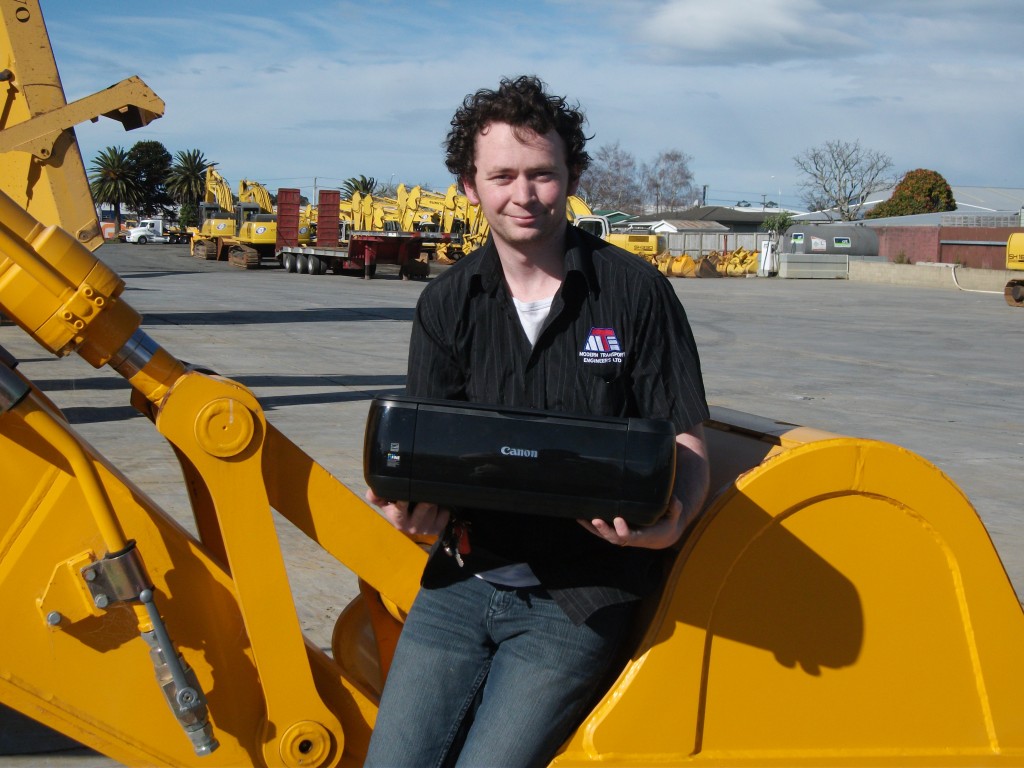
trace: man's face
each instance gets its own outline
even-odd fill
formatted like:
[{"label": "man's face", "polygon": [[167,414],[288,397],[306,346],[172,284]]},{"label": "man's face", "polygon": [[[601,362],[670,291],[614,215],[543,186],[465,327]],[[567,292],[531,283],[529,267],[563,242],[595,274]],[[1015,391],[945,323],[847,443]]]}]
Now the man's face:
[{"label": "man's face", "polygon": [[560,248],[566,222],[566,198],[575,191],[575,180],[570,181],[563,139],[554,131],[541,135],[522,129],[518,139],[511,126],[505,123],[491,123],[477,136],[475,142],[475,175],[462,180],[470,203],[480,205],[497,243],[521,248],[550,243]]}]

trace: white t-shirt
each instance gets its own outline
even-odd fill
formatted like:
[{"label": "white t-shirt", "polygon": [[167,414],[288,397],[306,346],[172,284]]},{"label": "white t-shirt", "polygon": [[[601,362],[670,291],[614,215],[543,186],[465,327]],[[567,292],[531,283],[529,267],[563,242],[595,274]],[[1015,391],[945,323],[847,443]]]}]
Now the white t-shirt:
[{"label": "white t-shirt", "polygon": [[[553,303],[553,296],[545,299],[528,302],[513,298],[519,317],[531,345],[535,344]],[[509,565],[478,573],[477,576],[490,582],[512,587],[521,587],[536,586],[541,583],[527,563],[514,563]]]},{"label": "white t-shirt", "polygon": [[528,302],[522,301],[513,297],[513,301],[517,310],[521,323],[531,344],[535,345],[543,325],[550,311],[554,296],[544,299]]}]

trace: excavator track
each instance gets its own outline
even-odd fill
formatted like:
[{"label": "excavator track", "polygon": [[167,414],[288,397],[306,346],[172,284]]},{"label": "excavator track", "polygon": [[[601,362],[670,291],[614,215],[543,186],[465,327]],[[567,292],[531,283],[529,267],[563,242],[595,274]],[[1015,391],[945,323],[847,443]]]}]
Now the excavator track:
[{"label": "excavator track", "polygon": [[236,244],[231,246],[228,252],[228,262],[234,266],[246,269],[255,269],[260,267],[260,259],[259,252],[255,249],[246,245]]},{"label": "excavator track", "polygon": [[217,259],[217,247],[214,241],[206,239],[200,239],[195,241],[193,249],[193,257],[197,259],[212,261]]},{"label": "excavator track", "polygon": [[1004,297],[1008,305],[1012,307],[1024,307],[1024,280],[1011,280],[1006,285],[1004,289]]}]

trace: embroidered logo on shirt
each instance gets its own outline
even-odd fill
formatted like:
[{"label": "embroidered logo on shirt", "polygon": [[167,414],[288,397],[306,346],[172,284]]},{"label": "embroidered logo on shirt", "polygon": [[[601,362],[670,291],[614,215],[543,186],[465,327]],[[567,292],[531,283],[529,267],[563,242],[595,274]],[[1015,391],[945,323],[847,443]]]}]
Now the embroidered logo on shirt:
[{"label": "embroidered logo on shirt", "polygon": [[584,363],[621,363],[624,357],[621,345],[613,328],[600,328],[594,327],[590,331],[582,350],[579,354]]}]

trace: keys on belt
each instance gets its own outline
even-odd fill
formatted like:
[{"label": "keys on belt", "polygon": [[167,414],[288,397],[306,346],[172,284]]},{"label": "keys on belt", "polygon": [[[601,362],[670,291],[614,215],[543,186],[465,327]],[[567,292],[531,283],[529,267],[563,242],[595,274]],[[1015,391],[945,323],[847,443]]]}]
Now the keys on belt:
[{"label": "keys on belt", "polygon": [[469,531],[469,523],[457,520],[451,520],[446,528],[441,541],[441,545],[446,554],[454,558],[459,567],[464,567],[463,556],[470,554],[471,550]]}]

